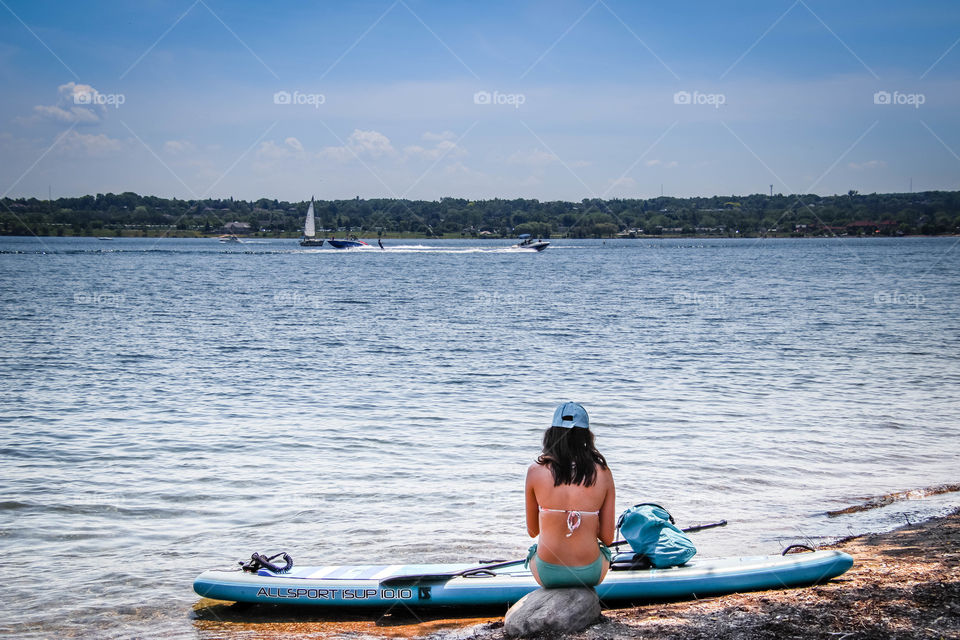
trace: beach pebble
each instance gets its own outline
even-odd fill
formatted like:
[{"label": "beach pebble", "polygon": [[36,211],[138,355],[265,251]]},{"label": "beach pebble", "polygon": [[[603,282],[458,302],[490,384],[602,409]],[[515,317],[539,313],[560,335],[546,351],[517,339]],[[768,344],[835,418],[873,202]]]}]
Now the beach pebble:
[{"label": "beach pebble", "polygon": [[539,589],[530,593],[517,602],[507,611],[504,621],[504,628],[507,635],[512,637],[551,633],[571,633],[579,631],[599,620],[601,612],[598,596],[593,588],[572,588]]}]

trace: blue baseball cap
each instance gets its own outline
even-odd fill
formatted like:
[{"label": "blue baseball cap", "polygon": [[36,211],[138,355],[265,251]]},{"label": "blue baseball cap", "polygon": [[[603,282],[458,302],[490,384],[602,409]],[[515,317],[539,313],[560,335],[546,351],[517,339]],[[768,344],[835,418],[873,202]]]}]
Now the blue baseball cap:
[{"label": "blue baseball cap", "polygon": [[588,415],[583,406],[578,403],[568,401],[558,406],[554,414],[551,426],[556,427],[571,428],[576,427],[589,429],[589,422]]}]

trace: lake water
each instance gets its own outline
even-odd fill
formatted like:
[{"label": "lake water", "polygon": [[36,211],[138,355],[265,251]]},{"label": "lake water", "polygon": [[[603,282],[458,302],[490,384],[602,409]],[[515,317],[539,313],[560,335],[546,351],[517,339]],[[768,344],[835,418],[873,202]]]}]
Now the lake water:
[{"label": "lake water", "polygon": [[643,501],[661,501],[683,525],[726,518],[728,527],[694,534],[703,555],[775,553],[788,544],[889,527],[956,507],[960,494],[950,493],[830,519],[823,512],[891,492],[960,481],[960,250],[957,238],[601,241],[556,240],[544,253],[508,250],[506,241],[386,241],[387,250],[303,250],[292,240],[225,245],[213,240],[2,238],[0,242],[0,393],[0,531],[6,556],[0,598],[6,604],[0,634],[21,637],[207,637],[195,617],[192,579],[204,568],[230,565],[256,551],[287,549],[299,563],[345,563],[366,560],[455,561],[522,556],[528,545],[523,518],[523,477],[558,401],[582,401],[618,484],[618,509]]}]

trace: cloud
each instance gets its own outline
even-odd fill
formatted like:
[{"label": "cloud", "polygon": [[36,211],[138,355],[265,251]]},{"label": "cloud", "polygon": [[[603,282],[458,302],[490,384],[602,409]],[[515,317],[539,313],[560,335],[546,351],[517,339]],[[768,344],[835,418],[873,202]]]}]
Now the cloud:
[{"label": "cloud", "polygon": [[862,170],[864,169],[868,170],[886,167],[887,165],[886,161],[876,160],[871,160],[861,163],[856,163],[852,162],[848,163],[848,167],[852,169]]},{"label": "cloud", "polygon": [[104,104],[98,101],[99,92],[90,85],[71,82],[58,86],[58,97],[56,105],[38,105],[33,108],[33,114],[29,117],[17,119],[22,123],[29,124],[39,122],[52,122],[60,124],[70,124],[87,125],[100,123],[106,111]]},{"label": "cloud", "polygon": [[456,138],[456,135],[451,131],[444,131],[440,133],[433,133],[428,131],[422,135],[422,139],[426,141],[433,142],[449,140],[452,140]]},{"label": "cloud", "polygon": [[301,142],[295,137],[287,137],[280,143],[270,140],[262,142],[258,148],[256,153],[259,158],[269,160],[284,160],[289,159],[308,160],[315,157],[319,157],[323,153],[312,154],[306,150]]},{"label": "cloud", "polygon": [[319,152],[318,156],[330,158],[342,162],[347,162],[355,158],[369,157],[378,158],[396,153],[388,137],[376,131],[355,129],[348,138],[345,145],[326,147]]},{"label": "cloud", "polygon": [[608,191],[618,188],[631,188],[635,186],[636,182],[633,178],[627,177],[622,177],[617,179],[608,181]]},{"label": "cloud", "polygon": [[419,157],[427,159],[436,159],[443,156],[452,157],[460,157],[467,154],[466,150],[449,140],[441,140],[432,148],[427,148],[417,145],[408,146],[404,148],[404,154],[409,157]]},{"label": "cloud", "polygon": [[284,144],[279,144],[272,140],[268,140],[261,143],[256,152],[257,157],[269,160],[280,160],[292,158],[295,154],[293,150],[288,146]]},{"label": "cloud", "polygon": [[88,157],[104,157],[123,150],[127,145],[127,141],[111,138],[104,134],[85,134],[70,130],[62,139],[59,146],[61,151],[73,155]]},{"label": "cloud", "polygon": [[645,165],[649,167],[657,166],[661,166],[665,168],[675,168],[679,166],[679,161],[671,161],[665,162],[659,159],[653,159],[645,161]]},{"label": "cloud", "polygon": [[534,166],[543,166],[560,160],[554,154],[537,149],[529,151],[516,151],[507,158],[507,164],[516,164]]},{"label": "cloud", "polygon": [[176,155],[196,152],[196,147],[192,142],[185,140],[171,140],[165,142],[163,148],[165,152],[172,155]]},{"label": "cloud", "polygon": [[393,154],[395,151],[389,139],[384,135],[374,130],[366,131],[357,129],[350,135],[346,145],[359,155],[364,154],[376,157],[388,154]]},{"label": "cloud", "polygon": [[460,161],[456,161],[445,167],[442,174],[449,176],[466,176],[472,178],[485,178],[486,174],[471,168],[465,165]]}]

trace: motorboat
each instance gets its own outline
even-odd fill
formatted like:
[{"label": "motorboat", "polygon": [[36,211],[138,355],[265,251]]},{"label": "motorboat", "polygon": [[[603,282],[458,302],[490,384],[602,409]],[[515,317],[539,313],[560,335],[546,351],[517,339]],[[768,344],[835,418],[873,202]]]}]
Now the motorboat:
[{"label": "motorboat", "polygon": [[311,196],[311,201],[307,211],[304,227],[303,236],[300,241],[300,245],[306,247],[318,247],[322,246],[324,242],[324,238],[316,238],[315,225],[314,198]]},{"label": "motorboat", "polygon": [[520,242],[510,247],[516,249],[531,249],[538,252],[542,251],[548,247],[551,243],[540,239],[534,240],[531,234],[522,234],[517,237]]},{"label": "motorboat", "polygon": [[346,239],[336,239],[332,238],[327,240],[327,243],[332,247],[338,249],[344,249],[364,247],[369,247],[369,244],[355,237],[351,237]]},{"label": "motorboat", "polygon": [[218,238],[221,243],[242,243],[241,239],[235,235],[223,235]]}]

